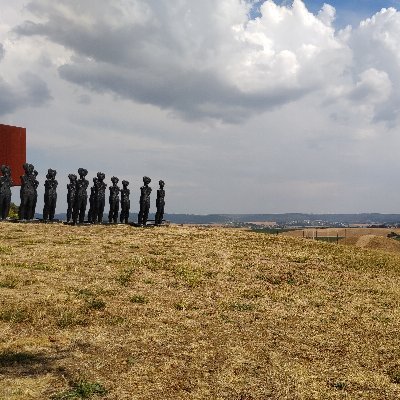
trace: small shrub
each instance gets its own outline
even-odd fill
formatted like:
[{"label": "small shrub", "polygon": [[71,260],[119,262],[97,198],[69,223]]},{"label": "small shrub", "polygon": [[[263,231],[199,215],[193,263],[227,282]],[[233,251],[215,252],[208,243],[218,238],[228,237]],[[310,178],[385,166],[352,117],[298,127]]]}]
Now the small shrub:
[{"label": "small shrub", "polygon": [[231,305],[230,303],[229,309],[233,311],[239,311],[241,312],[246,311],[250,311],[254,310],[255,306],[253,304],[243,303],[232,303]]},{"label": "small shrub", "polygon": [[97,298],[90,298],[86,299],[86,304],[89,309],[98,310],[102,310],[106,307],[106,303],[101,299]]},{"label": "small shrub", "polygon": [[11,275],[6,275],[2,281],[0,281],[0,287],[3,288],[8,288],[12,289],[16,288],[18,281],[16,277]]},{"label": "small shrub", "polygon": [[52,399],[56,400],[79,399],[88,399],[95,395],[98,395],[102,397],[106,395],[107,391],[103,385],[97,382],[91,382],[83,380],[72,384],[70,389],[59,394],[52,396]]},{"label": "small shrub", "polygon": [[14,219],[18,219],[19,207],[13,203],[11,203],[10,206],[8,217]]},{"label": "small shrub", "polygon": [[76,294],[77,297],[81,298],[85,298],[89,297],[94,296],[94,294],[90,289],[84,288],[82,289],[73,289]]},{"label": "small shrub", "polygon": [[5,321],[3,322],[19,323],[23,322],[30,321],[30,313],[24,308],[16,308],[10,307],[2,310],[0,310],[0,320]]},{"label": "small shrub", "polygon": [[185,265],[180,265],[174,269],[174,274],[178,277],[182,279],[189,287],[195,287],[199,285],[202,281],[202,275],[200,271],[198,270]]},{"label": "small shrub", "polygon": [[388,372],[388,375],[392,383],[396,384],[400,384],[400,365],[396,365],[392,367],[391,367]]},{"label": "small shrub", "polygon": [[333,388],[337,390],[342,390],[346,389],[346,383],[342,381],[333,381],[328,384]]},{"label": "small shrub", "polygon": [[66,328],[81,325],[86,325],[87,323],[86,316],[84,315],[80,315],[80,313],[75,310],[62,310],[59,314],[57,318],[57,325],[61,328]]},{"label": "small shrub", "polygon": [[140,295],[135,295],[131,297],[130,300],[132,303],[143,304],[144,304],[148,303],[148,299],[144,296]]},{"label": "small shrub", "polygon": [[122,286],[126,286],[130,283],[134,270],[133,266],[122,270],[116,279]]},{"label": "small shrub", "polygon": [[186,307],[184,303],[182,302],[178,302],[174,304],[174,308],[179,311],[182,311],[186,309]]},{"label": "small shrub", "polygon": [[7,246],[0,246],[0,254],[4,254],[9,255],[13,252],[12,251],[11,247]]},{"label": "small shrub", "polygon": [[252,290],[248,289],[249,290],[245,290],[242,294],[242,298],[249,300],[253,300],[264,297],[264,296],[260,291],[256,290]]}]

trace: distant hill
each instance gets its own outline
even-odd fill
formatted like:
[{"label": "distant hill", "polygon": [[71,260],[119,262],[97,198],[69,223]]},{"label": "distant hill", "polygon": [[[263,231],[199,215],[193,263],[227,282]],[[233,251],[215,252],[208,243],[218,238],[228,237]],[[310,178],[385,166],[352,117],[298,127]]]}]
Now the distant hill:
[{"label": "distant hill", "polygon": [[[304,225],[311,221],[322,221],[332,224],[336,223],[341,224],[400,224],[400,214],[360,213],[362,214],[318,214],[296,213],[284,213],[282,214],[210,214],[206,215],[188,214],[165,214],[165,219],[173,223],[182,224],[216,224],[245,223],[259,221],[273,221],[280,225],[291,224],[298,222],[299,225]],[[56,218],[63,220],[67,219],[65,213],[56,214]],[[130,221],[137,221],[137,213],[130,213]],[[154,214],[150,214],[150,219],[154,219]],[[42,214],[35,214],[40,218]],[[104,219],[106,220],[107,216],[105,213]]]}]

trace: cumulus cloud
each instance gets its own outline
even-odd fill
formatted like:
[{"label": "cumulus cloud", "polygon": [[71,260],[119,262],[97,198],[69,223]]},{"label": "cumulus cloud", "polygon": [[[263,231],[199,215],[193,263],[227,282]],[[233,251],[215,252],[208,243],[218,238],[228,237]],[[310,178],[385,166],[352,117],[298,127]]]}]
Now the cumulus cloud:
[{"label": "cumulus cloud", "polygon": [[166,0],[158,0],[65,2],[61,5],[49,0],[34,0],[29,3],[29,9],[39,20],[27,21],[16,29],[17,34],[27,36],[40,35],[71,50],[74,56],[60,68],[59,73],[64,79],[99,92],[111,92],[122,97],[164,108],[188,118],[215,118],[227,121],[238,121],[249,116],[295,100],[321,88],[327,79],[339,79],[350,56],[345,43],[337,38],[332,24],[335,13],[334,8],[326,5],[317,16],[309,12],[301,0],[294,0],[292,7],[280,6],[269,0],[262,4],[259,18],[249,20],[250,3],[238,0],[204,1],[185,0],[172,3]]},{"label": "cumulus cloud", "polygon": [[386,121],[393,125],[399,118],[400,98],[400,13],[393,8],[383,9],[370,18],[362,21],[356,29],[348,29],[343,33],[349,46],[352,50],[353,56],[352,68],[353,74],[357,74],[360,78],[354,93],[357,97],[370,91],[370,96],[364,96],[365,100],[378,102],[372,117],[376,120]]},{"label": "cumulus cloud", "polygon": [[45,81],[37,75],[30,72],[25,72],[20,74],[16,83],[11,83],[6,81],[0,77],[0,115],[8,114],[22,107],[39,107],[46,103],[52,98],[48,87]]}]

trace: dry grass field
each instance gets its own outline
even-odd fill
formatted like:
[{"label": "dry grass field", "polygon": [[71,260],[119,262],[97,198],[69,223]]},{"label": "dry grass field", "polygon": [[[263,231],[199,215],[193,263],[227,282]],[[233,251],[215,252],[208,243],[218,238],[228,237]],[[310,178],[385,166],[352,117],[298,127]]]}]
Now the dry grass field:
[{"label": "dry grass field", "polygon": [[400,399],[400,255],[290,237],[274,236],[233,229],[184,227],[173,227],[140,229],[123,226],[74,226],[0,223],[0,399],[14,400],[41,399],[81,399],[150,400],[209,399],[232,400],[299,399]]}]

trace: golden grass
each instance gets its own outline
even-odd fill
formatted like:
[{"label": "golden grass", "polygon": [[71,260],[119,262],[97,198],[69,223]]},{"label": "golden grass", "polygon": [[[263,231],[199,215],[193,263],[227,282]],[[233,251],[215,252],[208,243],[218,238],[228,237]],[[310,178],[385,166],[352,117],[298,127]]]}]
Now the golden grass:
[{"label": "golden grass", "polygon": [[124,399],[206,399],[239,400],[290,399],[400,399],[400,255],[280,236],[271,236],[240,230],[217,228],[176,227],[137,229],[125,226],[97,226],[29,225],[0,223],[0,399],[14,400],[61,398],[81,398],[77,386],[90,388],[87,398]]}]

